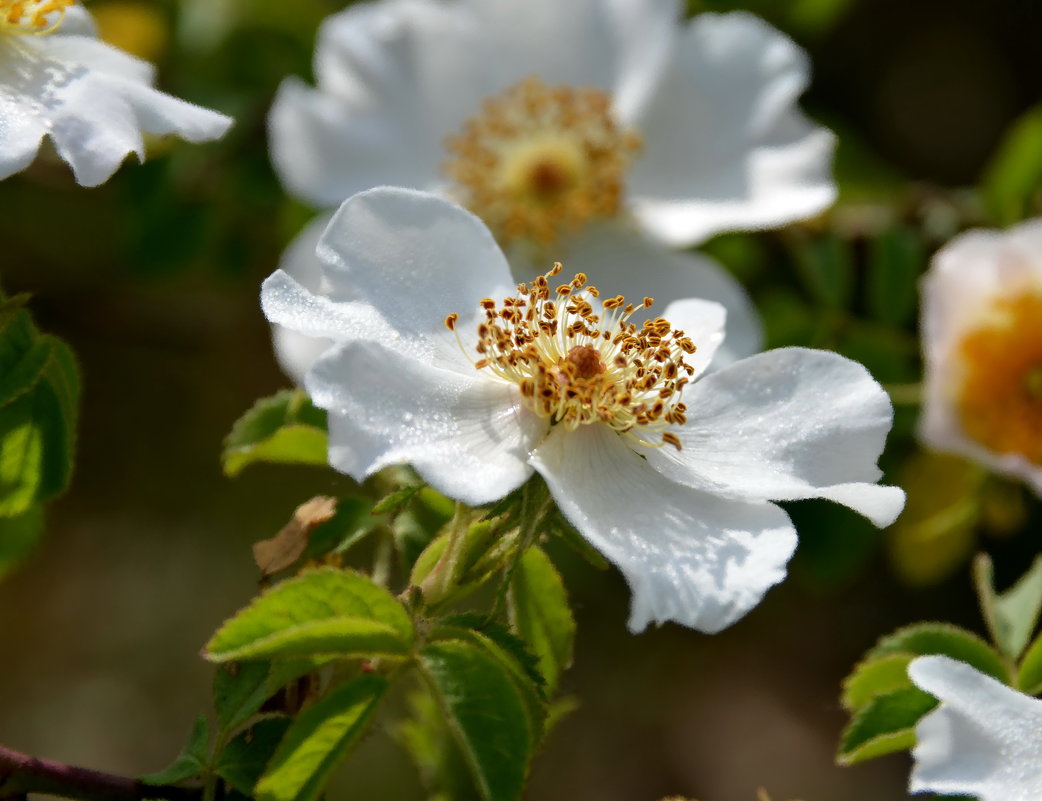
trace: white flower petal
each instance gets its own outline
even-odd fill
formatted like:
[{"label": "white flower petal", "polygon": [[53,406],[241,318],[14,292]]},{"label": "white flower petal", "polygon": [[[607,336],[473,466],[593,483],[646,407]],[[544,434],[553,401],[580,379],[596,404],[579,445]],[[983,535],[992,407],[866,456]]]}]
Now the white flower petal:
[{"label": "white flower petal", "polygon": [[796,534],[785,512],[772,504],[729,501],[675,484],[655,471],[613,431],[595,423],[570,432],[556,427],[531,456],[532,465],[544,477],[558,506],[580,533],[622,570],[634,594],[629,629],[639,631],[652,622],[675,621],[711,634],[732,624],[758,603],[767,589],[784,579],[785,567],[796,545]]},{"label": "white flower petal", "polygon": [[[322,294],[314,293],[303,287],[283,271],[277,270],[262,283],[261,302],[263,313],[273,325],[280,326],[309,338],[338,342],[361,340],[374,340],[404,352],[429,354],[434,346],[427,342],[416,349],[411,342],[404,342],[394,329],[370,305],[360,302],[334,301]],[[293,371],[298,372],[305,366],[293,363]]]},{"label": "white flower petal", "polygon": [[544,433],[548,423],[525,410],[515,386],[491,380],[474,372],[473,377],[431,366],[371,342],[353,342],[342,345],[322,357],[308,374],[306,387],[315,404],[330,411],[337,424],[331,430],[329,455],[331,464],[358,480],[386,466],[408,463],[436,490],[470,505],[482,505],[499,499],[526,481],[532,470],[527,463],[527,454]]},{"label": "white flower petal", "polygon": [[806,55],[791,40],[750,14],[739,12],[725,15],[701,14],[695,17],[676,45],[657,92],[637,118],[646,145],[642,156],[635,164],[629,183],[630,207],[645,227],[671,245],[692,245],[719,231],[759,229],[783,224],[818,213],[833,202],[837,191],[829,173],[834,135],[806,120],[795,103],[808,82],[809,70]]},{"label": "white flower petal", "polygon": [[[316,252],[318,242],[332,215],[321,214],[307,224],[284,251],[278,268],[311,294],[321,294],[324,282],[322,266]],[[272,325],[272,334],[275,357],[282,370],[298,385],[302,386],[306,372],[317,358],[332,344],[332,340],[322,337],[314,338],[277,324]]]},{"label": "white flower petal", "polygon": [[152,67],[94,38],[57,33],[44,37],[14,36],[15,41],[0,41],[0,61],[4,75],[0,82],[0,107],[14,123],[0,127],[0,173],[10,174],[13,168],[27,165],[30,145],[34,154],[39,145],[41,128],[50,135],[60,156],[69,163],[80,185],[95,186],[107,180],[130,152],[143,158],[142,132],[158,134],[175,133],[192,142],[221,137],[232,122],[226,117],[151,89]]},{"label": "white flower petal", "polygon": [[936,253],[921,283],[921,324],[924,358],[923,403],[918,435],[932,448],[964,455],[999,472],[1021,477],[1042,495],[1042,468],[1018,454],[999,454],[989,450],[966,435],[953,399],[962,379],[961,343],[969,332],[987,322],[997,301],[1025,292],[1042,293],[1042,220],[1030,220],[1004,232],[992,230],[971,230],[954,238]]},{"label": "white flower petal", "polygon": [[984,801],[1037,801],[1042,795],[1042,702],[1017,692],[967,665],[944,656],[924,656],[911,661],[908,670],[909,676],[919,688],[939,698],[942,706],[921,719],[916,729],[917,743],[912,752],[915,763],[910,779],[909,792],[929,792],[975,796]]},{"label": "white flower petal", "polygon": [[762,329],[754,306],[740,284],[714,261],[699,253],[676,253],[617,223],[596,225],[566,243],[566,249],[562,255],[566,275],[582,272],[607,295],[622,294],[637,303],[645,296],[654,297],[656,304],[652,312],[668,317],[664,311],[676,300],[691,298],[710,300],[722,304],[726,310],[726,334],[713,362],[718,366],[730,363],[758,351],[762,345]]},{"label": "white flower petal", "polygon": [[698,378],[706,371],[724,340],[724,331],[726,323],[726,309],[719,303],[692,298],[672,302],[666,307],[662,316],[670,322],[675,330],[680,330],[695,343],[696,349],[695,353],[685,356],[685,361],[694,371],[694,377]]},{"label": "white flower petal", "polygon": [[445,330],[445,316],[454,312],[466,317],[477,313],[479,301],[486,297],[499,298],[514,294],[516,286],[504,256],[489,231],[477,217],[450,202],[422,192],[384,187],[354,195],[339,208],[319,242],[318,253],[325,266],[326,290],[332,299],[358,299],[370,305],[405,338],[423,338]]},{"label": "white flower petal", "polygon": [[683,445],[681,450],[663,447],[647,454],[648,463],[673,480],[712,493],[749,500],[785,500],[820,497],[844,504],[881,526],[890,525],[904,506],[904,492],[898,488],[875,485],[881,474],[875,464],[885,444],[893,414],[889,397],[861,365],[828,351],[787,348],[760,354],[708,375],[683,391],[689,422],[674,430]]},{"label": "white flower petal", "polygon": [[473,15],[460,6],[419,0],[388,0],[384,2],[360,4],[326,19],[319,32],[314,65],[319,87],[314,91],[292,78],[281,86],[269,117],[272,159],[283,182],[295,193],[318,206],[333,206],[357,192],[380,184],[432,189],[441,181],[440,166],[446,155],[442,140],[479,108],[484,76],[476,61]]}]

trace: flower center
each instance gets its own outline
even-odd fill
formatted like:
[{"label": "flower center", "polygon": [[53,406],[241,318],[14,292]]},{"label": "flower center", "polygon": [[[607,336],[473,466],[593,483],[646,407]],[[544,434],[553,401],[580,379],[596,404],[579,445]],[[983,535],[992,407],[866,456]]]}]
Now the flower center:
[{"label": "flower center", "polygon": [[594,88],[548,87],[537,78],[529,78],[484,102],[481,112],[467,121],[460,133],[446,140],[450,156],[443,168],[456,185],[462,203],[483,218],[503,245],[525,238],[544,246],[553,244],[561,235],[573,232],[594,219],[613,216],[620,211],[624,175],[642,142],[637,134],[619,128],[612,117],[610,95]]},{"label": "flower center", "polygon": [[967,435],[992,451],[1005,454],[1018,454],[1036,464],[1042,464],[1042,294],[1029,292],[998,301],[984,324],[968,333],[959,346],[962,368],[962,382],[956,402],[963,428]]},{"label": "flower center", "polygon": [[[638,307],[619,296],[598,302],[599,292],[581,272],[570,282],[551,289],[548,279],[558,275],[563,267],[557,262],[552,270],[531,283],[518,285],[517,295],[498,303],[491,299],[481,301],[485,318],[478,324],[475,367],[517,385],[525,405],[535,413],[571,430],[598,421],[649,446],[668,443],[679,449],[681,441],[667,427],[684,424],[686,407],[680,400],[682,390],[696,371],[683,358],[697,350],[692,341],[663,318],[644,321],[640,328],[628,320],[637,310],[650,308],[654,300],[646,297]],[[446,318],[446,327],[456,332],[458,313]]]},{"label": "flower center", "polygon": [[75,0],[0,0],[0,34],[44,34],[51,33],[59,27],[64,19],[67,8],[75,5]]}]

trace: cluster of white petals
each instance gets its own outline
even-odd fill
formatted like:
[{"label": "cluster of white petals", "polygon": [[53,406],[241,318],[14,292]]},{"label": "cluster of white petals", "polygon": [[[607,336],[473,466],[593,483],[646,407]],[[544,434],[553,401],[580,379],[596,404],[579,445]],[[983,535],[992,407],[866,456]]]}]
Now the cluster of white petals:
[{"label": "cluster of white petals", "polygon": [[1035,219],[1005,231],[973,230],[958,236],[937,252],[922,283],[922,332],[925,367],[923,411],[919,434],[930,447],[967,456],[997,471],[1021,477],[1042,494],[1042,220]]},{"label": "cluster of white petals", "polygon": [[228,117],[153,89],[153,66],[98,40],[89,13],[78,4],[48,12],[54,18],[40,31],[10,23],[0,27],[0,180],[25,169],[34,161],[45,137],[49,137],[60,157],[70,165],[79,184],[94,187],[108,180],[130,152],[144,159],[143,133],[159,135],[175,134],[193,143],[220,138],[232,123]]},{"label": "cluster of white petals", "polygon": [[[557,505],[579,532],[622,570],[634,593],[630,628],[671,620],[711,633],[728,626],[755,606],[768,588],[782,580],[797,537],[787,514],[771,501],[821,497],[849,506],[881,526],[891,523],[903,506],[903,491],[875,484],[881,475],[875,464],[891,425],[892,409],[886,394],[861,366],[834,353],[794,348],[766,352],[707,374],[706,368],[723,339],[724,308],[713,302],[687,299],[669,303],[660,313],[697,346],[687,362],[693,380],[679,388],[682,414],[669,429],[679,446],[653,445],[600,420],[579,424],[538,414],[520,385],[484,369],[476,347],[491,305],[517,296],[518,289],[502,250],[478,217],[436,196],[405,189],[380,188],[351,197],[334,216],[317,247],[322,267],[319,292],[311,291],[280,270],[265,281],[261,300],[269,321],[332,343],[309,371],[304,384],[315,403],[329,412],[331,465],[359,480],[386,466],[407,462],[438,491],[474,506],[499,500],[537,472],[545,481]],[[562,339],[562,357],[548,368],[563,375],[574,352]],[[616,289],[591,268],[588,278],[613,297]],[[591,313],[612,308],[607,299],[578,304]],[[589,377],[616,368],[595,362]]]},{"label": "cluster of white petals", "polygon": [[[728,338],[718,360],[721,364],[758,351],[762,340],[757,315],[741,287],[705,255],[671,252],[666,246],[691,246],[720,231],[759,229],[806,218],[826,208],[836,196],[830,173],[833,135],[805,119],[796,102],[810,78],[807,57],[792,41],[749,13],[703,14],[683,23],[680,0],[380,0],[354,6],[327,19],[320,30],[314,61],[316,89],[292,78],[282,84],[270,115],[271,157],[286,188],[317,207],[332,209],[354,193],[382,184],[433,191],[467,206],[493,228],[520,281],[540,271],[547,257],[565,262],[571,270],[592,272],[627,296],[649,293],[665,301],[694,296],[718,301],[728,309]],[[506,241],[495,225],[500,215],[523,234],[541,208],[574,222],[549,248],[532,247],[532,241]],[[328,214],[304,231],[283,257],[281,268],[317,292],[314,246],[329,219]],[[505,186],[523,192],[527,174],[533,192],[577,185],[569,203],[533,203],[505,211],[489,197]],[[299,380],[320,348],[276,328],[276,352],[286,372]],[[457,175],[491,183],[467,202]],[[517,96],[531,104],[513,118],[506,110]]]},{"label": "cluster of white petals", "polygon": [[983,801],[1038,801],[1042,796],[1042,701],[1017,692],[966,664],[943,656],[924,656],[911,661],[908,675],[918,687],[941,700],[941,706],[921,719],[916,729],[917,744],[912,753],[915,763],[909,786],[909,791],[974,796]]}]

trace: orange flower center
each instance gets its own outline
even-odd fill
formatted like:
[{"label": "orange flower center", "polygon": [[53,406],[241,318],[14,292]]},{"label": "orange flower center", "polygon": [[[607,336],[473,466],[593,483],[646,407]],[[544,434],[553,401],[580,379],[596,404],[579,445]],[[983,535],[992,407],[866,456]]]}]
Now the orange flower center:
[{"label": "orange flower center", "polygon": [[550,87],[531,77],[484,102],[481,112],[467,121],[459,134],[446,140],[450,156],[443,169],[454,182],[461,202],[484,219],[503,245],[525,238],[546,247],[563,235],[574,232],[592,220],[616,215],[620,211],[625,172],[641,144],[639,136],[619,128],[612,117],[610,95],[591,88]]},{"label": "orange flower center", "polygon": [[[680,441],[668,427],[685,423],[686,406],[680,401],[681,391],[695,373],[684,357],[695,352],[696,344],[662,317],[644,321],[640,327],[628,320],[637,310],[650,308],[654,300],[646,297],[638,307],[619,296],[594,303],[600,293],[580,272],[571,282],[551,288],[549,280],[562,270],[558,262],[551,271],[529,284],[520,284],[517,295],[498,303],[489,298],[481,302],[485,319],[478,324],[475,367],[518,386],[523,402],[532,411],[570,429],[599,421],[649,447],[670,444],[679,449]],[[456,332],[459,314],[448,316],[445,326]]]},{"label": "orange flower center", "polygon": [[0,33],[23,34],[35,34],[40,35],[52,32],[58,28],[64,19],[67,8],[75,5],[75,0],[0,0]]},{"label": "orange flower center", "polygon": [[958,391],[957,408],[963,428],[968,436],[990,450],[1003,454],[1018,454],[1035,464],[1042,464],[1042,294],[1029,292],[998,301],[984,323],[965,336],[959,347],[962,367],[962,381]]}]

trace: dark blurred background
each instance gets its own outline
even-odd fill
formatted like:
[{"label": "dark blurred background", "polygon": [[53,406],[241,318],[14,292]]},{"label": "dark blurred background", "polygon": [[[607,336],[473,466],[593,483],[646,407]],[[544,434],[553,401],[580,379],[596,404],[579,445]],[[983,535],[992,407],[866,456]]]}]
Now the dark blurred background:
[{"label": "dark blurred background", "polygon": [[[174,758],[198,713],[208,711],[211,668],[197,656],[209,633],[257,591],[249,543],[272,534],[299,503],[315,494],[344,492],[349,483],[327,470],[258,466],[231,480],[221,475],[218,450],[231,424],[254,400],[288,384],[275,365],[256,294],[284,246],[312,212],[284,195],[266,159],[265,114],[278,82],[291,73],[309,78],[313,36],[320,18],[343,7],[333,0],[191,0],[154,2],[88,2],[108,39],[157,63],[162,88],[238,118],[226,140],[206,147],[160,142],[144,166],[129,164],[101,189],[84,190],[52,159],[0,184],[0,279],[8,293],[28,291],[38,326],[67,339],[80,359],[84,384],[77,471],[70,491],[50,507],[46,538],[0,586],[0,743],[38,755],[132,775],[157,771]],[[802,538],[789,578],[741,623],[713,638],[671,625],[634,638],[625,628],[630,593],[617,575],[598,572],[568,553],[558,554],[580,621],[575,665],[564,680],[582,706],[558,728],[536,764],[528,798],[630,801],[680,794],[706,801],[751,801],[761,785],[776,799],[875,801],[904,798],[909,760],[902,755],[845,770],[832,766],[844,715],[837,700],[839,682],[877,637],[906,622],[940,618],[980,630],[965,559],[976,546],[994,553],[1000,582],[1014,578],[1038,549],[1035,505],[1020,488],[996,484],[996,502],[969,526],[927,541],[914,531],[878,533],[850,512],[822,503],[791,504]],[[747,283],[765,315],[770,343],[830,346],[863,360],[885,384],[915,381],[918,369],[913,281],[938,243],[965,226],[995,222],[972,188],[987,173],[1013,124],[1042,100],[1042,4],[1034,0],[762,0],[692,3],[692,10],[745,8],[761,14],[809,49],[816,73],[804,107],[841,137],[836,169],[842,201],[827,217],[784,232],[721,237],[706,247]],[[333,797],[420,799],[418,780],[388,734],[379,732],[350,763]],[[878,288],[869,273],[883,235],[907,244],[906,286],[894,291],[898,312],[878,315]],[[910,437],[916,409],[902,405],[886,461],[892,480],[914,482],[921,462]]]}]

